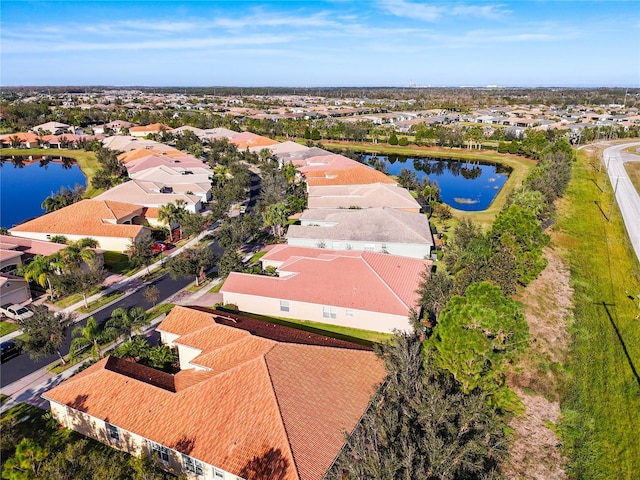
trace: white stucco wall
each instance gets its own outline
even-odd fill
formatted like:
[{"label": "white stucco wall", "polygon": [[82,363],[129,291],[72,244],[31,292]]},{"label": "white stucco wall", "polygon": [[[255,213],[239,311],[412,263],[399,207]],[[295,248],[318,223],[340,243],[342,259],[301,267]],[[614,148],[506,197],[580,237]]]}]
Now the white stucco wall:
[{"label": "white stucco wall", "polygon": [[321,248],[336,250],[372,251],[378,253],[386,253],[394,255],[421,259],[428,258],[431,252],[431,246],[427,244],[408,244],[384,242],[362,241],[329,240],[318,238],[287,238],[287,245],[317,248],[321,242],[325,245]]},{"label": "white stucco wall", "polygon": [[398,315],[361,310],[350,309],[334,306],[336,318],[327,318],[323,316],[323,305],[310,303],[298,302],[289,300],[289,312],[280,310],[280,301],[285,299],[278,299],[228,292],[223,292],[223,303],[237,305],[240,311],[277,317],[296,319],[343,326],[353,328],[386,333],[392,333],[397,330],[409,332],[412,328],[408,316],[409,312],[405,315]]}]

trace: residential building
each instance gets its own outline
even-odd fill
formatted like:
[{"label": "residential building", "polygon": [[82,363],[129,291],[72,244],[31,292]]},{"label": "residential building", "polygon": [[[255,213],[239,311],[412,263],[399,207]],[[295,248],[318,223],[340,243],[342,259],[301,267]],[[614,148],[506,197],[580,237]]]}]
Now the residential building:
[{"label": "residential building", "polygon": [[341,250],[372,251],[416,258],[428,258],[434,245],[428,218],[424,214],[408,212],[388,207],[377,207],[366,209],[312,209],[304,211],[299,218],[301,225],[289,225],[287,236],[287,243],[292,246],[315,247],[321,245],[328,249]]},{"label": "residential building", "polygon": [[21,304],[32,299],[30,288],[28,283],[24,278],[9,274],[2,273],[0,276],[0,305],[11,304]]},{"label": "residential building", "polygon": [[350,343],[269,323],[221,312],[176,306],[158,327],[164,342],[178,350],[181,370],[173,376],[130,361],[109,356],[42,395],[49,400],[53,417],[65,427],[132,454],[155,454],[165,469],[195,478],[215,480],[244,479],[321,480],[344,446],[345,434],[353,430],[367,407],[374,389],[384,380],[385,372],[382,363],[372,352]]},{"label": "residential building", "polygon": [[224,303],[237,305],[240,311],[276,317],[282,317],[344,326],[352,328],[389,333],[396,331],[410,331],[412,327],[409,320],[410,312],[419,308],[418,289],[423,273],[431,268],[432,261],[364,251],[341,251],[279,245],[267,253],[262,259],[263,268],[276,265],[278,277],[240,273],[234,272],[230,273],[221,290]]},{"label": "residential building", "polygon": [[144,210],[142,206],[123,202],[92,199],[86,199],[26,222],[9,229],[11,235],[45,241],[59,235],[65,236],[69,241],[75,241],[86,237],[90,237],[96,240],[103,250],[125,251],[132,242],[150,234],[150,230],[143,226],[144,220]]}]

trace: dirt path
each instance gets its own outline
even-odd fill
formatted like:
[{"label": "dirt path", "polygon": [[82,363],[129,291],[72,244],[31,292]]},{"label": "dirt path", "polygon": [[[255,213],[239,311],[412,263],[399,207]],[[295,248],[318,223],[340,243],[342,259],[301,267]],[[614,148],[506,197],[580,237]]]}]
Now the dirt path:
[{"label": "dirt path", "polygon": [[510,447],[510,461],[503,472],[508,479],[561,480],[567,478],[564,469],[565,459],[561,456],[559,439],[549,427],[558,423],[560,416],[558,393],[562,372],[561,365],[564,361],[569,343],[567,327],[571,317],[571,300],[573,292],[570,283],[570,273],[561,260],[551,249],[544,252],[548,265],[541,275],[522,292],[519,299],[524,304],[524,310],[529,326],[532,345],[508,380],[525,405],[526,411],[524,415],[514,418],[509,425],[515,432],[515,437]]}]

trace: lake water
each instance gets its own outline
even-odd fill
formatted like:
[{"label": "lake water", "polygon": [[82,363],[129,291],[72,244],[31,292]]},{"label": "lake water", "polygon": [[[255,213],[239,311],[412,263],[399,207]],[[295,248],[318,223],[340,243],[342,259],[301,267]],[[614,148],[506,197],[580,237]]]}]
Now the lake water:
[{"label": "lake water", "polygon": [[45,213],[41,206],[42,202],[53,193],[59,191],[62,186],[71,189],[77,184],[86,186],[86,179],[75,160],[64,157],[36,157],[0,156],[0,226],[8,228]]},{"label": "lake water", "polygon": [[377,159],[385,164],[388,174],[398,175],[402,169],[408,169],[416,173],[420,181],[425,177],[437,182],[441,191],[441,200],[445,203],[456,209],[467,211],[480,211],[488,208],[505,183],[511,170],[510,168],[497,164],[471,162],[469,163],[463,160],[408,157],[397,155],[367,155],[363,156],[365,163],[370,164]]}]

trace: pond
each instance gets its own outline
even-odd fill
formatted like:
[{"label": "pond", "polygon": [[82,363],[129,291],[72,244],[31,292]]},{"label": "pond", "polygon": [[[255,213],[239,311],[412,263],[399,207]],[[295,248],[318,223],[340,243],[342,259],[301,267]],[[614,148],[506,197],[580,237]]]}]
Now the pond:
[{"label": "pond", "polygon": [[59,191],[62,186],[71,189],[77,184],[86,186],[86,179],[75,160],[67,157],[41,156],[0,156],[0,226],[8,228],[46,213],[41,205],[48,196]]},{"label": "pond", "polygon": [[455,159],[445,159],[410,157],[398,155],[375,155],[363,154],[363,158],[365,163],[373,166],[377,164],[387,173],[391,175],[398,175],[404,168],[416,173],[420,182],[425,177],[437,182],[441,191],[441,200],[455,209],[466,211],[480,211],[488,208],[504,185],[511,171],[510,167],[486,162],[470,161]]}]

